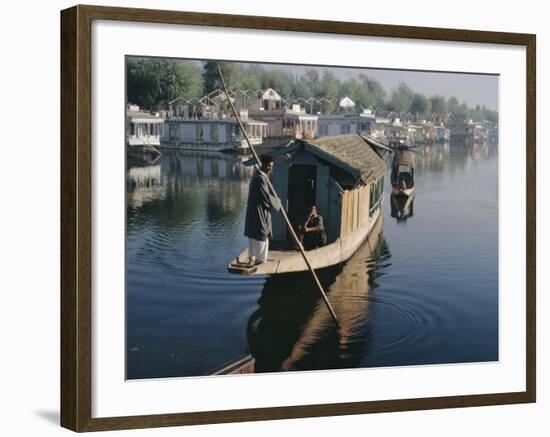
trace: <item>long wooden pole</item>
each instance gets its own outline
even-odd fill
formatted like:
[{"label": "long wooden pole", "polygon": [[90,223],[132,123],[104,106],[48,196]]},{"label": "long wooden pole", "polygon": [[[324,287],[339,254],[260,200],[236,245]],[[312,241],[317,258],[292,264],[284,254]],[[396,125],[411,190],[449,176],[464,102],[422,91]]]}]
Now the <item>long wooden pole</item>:
[{"label": "long wooden pole", "polygon": [[[272,193],[279,201],[281,205],[280,212],[294,241],[298,248],[307,266],[313,277],[319,291],[329,311],[336,323],[338,323],[337,317],[315,272],[307,256],[303,247],[290,222],[283,206],[269,178],[266,178],[269,188]],[[261,161],[250,141],[248,136],[232,102],[221,70],[218,64],[218,71],[226,97],[232,112],[249,147],[253,155],[257,165],[261,168]]]}]

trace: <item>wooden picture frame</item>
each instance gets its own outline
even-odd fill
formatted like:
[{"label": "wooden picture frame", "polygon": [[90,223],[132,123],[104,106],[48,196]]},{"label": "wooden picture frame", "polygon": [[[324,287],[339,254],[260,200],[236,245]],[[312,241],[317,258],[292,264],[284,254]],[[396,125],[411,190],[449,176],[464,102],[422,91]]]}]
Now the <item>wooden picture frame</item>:
[{"label": "wooden picture frame", "polygon": [[[536,171],[535,160],[536,124],[536,36],[528,34],[323,21],[281,18],[87,6],[77,6],[61,11],[61,381],[61,425],[77,432],[168,426],[358,414],[536,402],[536,270],[535,228],[536,224]],[[526,390],[520,392],[340,403],[231,410],[99,418],[92,417],[92,238],[92,148],[92,92],[91,88],[92,38],[91,29],[93,20],[104,20],[222,27],[280,31],[290,31],[443,41],[513,45],[526,47],[526,154],[527,158],[526,181],[526,311]]]}]

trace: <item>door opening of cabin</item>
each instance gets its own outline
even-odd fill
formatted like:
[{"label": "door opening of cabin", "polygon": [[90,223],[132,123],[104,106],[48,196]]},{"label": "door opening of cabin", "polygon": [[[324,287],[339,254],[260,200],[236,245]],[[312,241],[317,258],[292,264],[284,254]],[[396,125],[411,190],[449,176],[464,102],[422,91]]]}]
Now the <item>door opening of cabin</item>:
[{"label": "door opening of cabin", "polygon": [[316,166],[310,165],[294,164],[289,168],[288,191],[288,214],[291,222],[296,230],[303,225],[306,217],[311,209],[311,206],[315,205],[316,197]]}]

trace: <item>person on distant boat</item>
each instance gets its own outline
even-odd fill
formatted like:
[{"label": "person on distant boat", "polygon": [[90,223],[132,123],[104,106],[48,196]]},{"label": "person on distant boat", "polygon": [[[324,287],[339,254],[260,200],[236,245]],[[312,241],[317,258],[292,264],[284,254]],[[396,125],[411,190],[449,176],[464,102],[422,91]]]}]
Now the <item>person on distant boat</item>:
[{"label": "person on distant boat", "polygon": [[322,216],[318,214],[316,206],[314,204],[311,208],[310,213],[306,219],[303,230],[303,235],[304,249],[309,250],[314,249],[322,246],[326,244],[327,239]]},{"label": "person on distant boat", "polygon": [[281,207],[279,199],[269,190],[268,179],[273,169],[273,160],[271,156],[264,154],[261,158],[261,167],[254,172],[249,185],[249,190],[245,222],[245,229],[244,234],[248,239],[248,263],[252,265],[265,262],[267,259],[269,244],[269,240],[272,236],[272,231],[271,210],[279,211]]}]

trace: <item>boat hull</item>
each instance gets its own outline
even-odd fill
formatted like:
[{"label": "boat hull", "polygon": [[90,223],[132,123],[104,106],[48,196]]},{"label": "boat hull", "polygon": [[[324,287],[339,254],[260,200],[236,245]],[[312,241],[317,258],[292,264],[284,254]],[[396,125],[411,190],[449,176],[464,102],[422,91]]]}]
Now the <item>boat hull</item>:
[{"label": "boat hull", "polygon": [[[376,227],[383,226],[383,219],[380,207],[375,213],[371,220],[365,225],[348,234],[343,239],[338,239],[332,243],[317,249],[311,250],[306,252],[309,262],[315,270],[333,266],[347,261],[358,249]],[[269,250],[268,261],[255,266],[250,267],[235,260],[228,264],[228,272],[246,275],[272,275],[307,271],[308,268],[301,254],[298,250],[291,251]],[[248,259],[248,250],[246,249],[239,255],[238,259],[244,262]]]},{"label": "boat hull", "polygon": [[396,196],[411,197],[414,191],[414,187],[403,189],[404,188],[394,187],[392,189],[392,194]]}]

